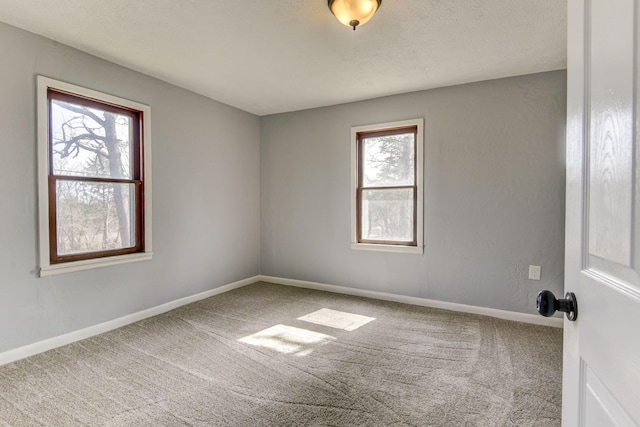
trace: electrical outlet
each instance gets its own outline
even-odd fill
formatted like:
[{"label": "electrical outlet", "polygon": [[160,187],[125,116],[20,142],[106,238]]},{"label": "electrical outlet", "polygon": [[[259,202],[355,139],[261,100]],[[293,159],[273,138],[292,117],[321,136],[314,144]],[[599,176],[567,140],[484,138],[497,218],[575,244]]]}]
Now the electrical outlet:
[{"label": "electrical outlet", "polygon": [[541,266],[529,265],[529,274],[528,278],[531,280],[538,280],[538,282],[541,278]]}]

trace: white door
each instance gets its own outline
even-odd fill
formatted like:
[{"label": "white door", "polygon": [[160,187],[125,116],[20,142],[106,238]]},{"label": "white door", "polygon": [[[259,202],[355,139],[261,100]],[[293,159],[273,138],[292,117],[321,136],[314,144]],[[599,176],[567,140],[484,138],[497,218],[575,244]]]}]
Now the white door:
[{"label": "white door", "polygon": [[632,0],[569,0],[568,57],[567,176],[565,290],[576,293],[579,318],[574,322],[565,320],[564,345],[563,426],[640,426],[640,145],[637,140],[640,130],[639,95],[640,2]]}]

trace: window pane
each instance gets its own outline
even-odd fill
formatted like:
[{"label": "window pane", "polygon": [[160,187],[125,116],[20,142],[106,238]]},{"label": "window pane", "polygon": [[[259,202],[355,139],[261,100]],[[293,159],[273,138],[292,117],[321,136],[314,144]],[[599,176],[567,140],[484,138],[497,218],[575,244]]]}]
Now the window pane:
[{"label": "window pane", "polygon": [[389,186],[414,185],[414,164],[415,160],[414,151],[414,146],[415,142],[413,133],[403,134],[379,137],[364,138],[362,142],[363,156],[363,182],[364,186]]},{"label": "window pane", "polygon": [[120,179],[130,179],[131,175],[132,148],[132,134],[133,128],[130,117],[53,99],[51,103],[51,127],[52,139],[50,148],[53,161],[53,174],[58,175],[96,177],[108,177]]},{"label": "window pane", "polygon": [[414,202],[413,189],[395,189],[393,190],[362,190],[362,200],[361,237],[365,240],[374,240],[408,242],[413,241],[413,224]]},{"label": "window pane", "polygon": [[62,180],[57,180],[56,185],[57,217],[57,237],[58,255],[65,255],[128,248],[135,246],[135,221],[131,221],[135,197],[135,184],[102,183]]}]

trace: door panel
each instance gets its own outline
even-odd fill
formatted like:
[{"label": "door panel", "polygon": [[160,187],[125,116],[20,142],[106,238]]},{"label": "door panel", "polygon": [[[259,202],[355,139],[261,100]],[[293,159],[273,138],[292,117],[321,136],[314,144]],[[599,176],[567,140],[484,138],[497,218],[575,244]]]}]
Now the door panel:
[{"label": "door panel", "polygon": [[634,0],[592,0],[590,20],[587,25],[591,41],[588,64],[589,70],[590,128],[589,231],[589,253],[625,266],[630,266],[631,250],[632,204],[633,121],[634,77],[634,29],[633,22]]},{"label": "door panel", "polygon": [[622,408],[600,379],[587,367],[585,370],[585,376],[586,392],[584,405],[585,407],[585,426],[590,427],[600,427],[610,425],[616,425],[622,427],[634,427],[633,422],[629,416]]},{"label": "door panel", "polygon": [[[640,323],[640,299],[624,292],[617,283],[605,277],[584,273],[581,294],[577,295],[579,307],[579,350],[582,361],[582,387],[588,387],[590,375],[599,378],[625,411],[636,420],[640,420],[640,408],[638,404],[640,393],[640,341],[639,337]],[[604,427],[610,424],[600,424]]]}]

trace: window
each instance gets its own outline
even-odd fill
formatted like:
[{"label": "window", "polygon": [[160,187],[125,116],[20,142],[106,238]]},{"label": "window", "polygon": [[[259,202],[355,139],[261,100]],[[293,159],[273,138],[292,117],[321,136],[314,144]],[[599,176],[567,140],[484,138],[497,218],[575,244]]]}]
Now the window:
[{"label": "window", "polygon": [[413,120],[352,128],[352,249],[418,253],[423,253],[423,200],[422,196],[423,154],[422,119]]},{"label": "window", "polygon": [[150,167],[149,106],[38,76],[38,129],[40,277],[151,258]]}]

